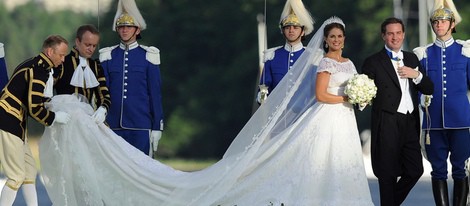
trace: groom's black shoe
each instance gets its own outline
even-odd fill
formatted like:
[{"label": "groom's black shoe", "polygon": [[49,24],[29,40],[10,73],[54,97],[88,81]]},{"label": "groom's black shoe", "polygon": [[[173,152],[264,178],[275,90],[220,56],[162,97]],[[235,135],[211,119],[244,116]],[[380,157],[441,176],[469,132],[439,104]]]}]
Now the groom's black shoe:
[{"label": "groom's black shoe", "polygon": [[437,206],[449,206],[448,188],[447,184],[447,180],[442,180],[432,179],[432,187],[435,204]]}]

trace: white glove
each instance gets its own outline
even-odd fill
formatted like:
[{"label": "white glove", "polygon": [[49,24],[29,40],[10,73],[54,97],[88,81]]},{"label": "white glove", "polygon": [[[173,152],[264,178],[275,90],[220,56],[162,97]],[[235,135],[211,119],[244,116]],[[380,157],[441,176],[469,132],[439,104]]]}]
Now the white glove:
[{"label": "white glove", "polygon": [[257,101],[259,104],[263,104],[264,102],[267,98],[269,92],[267,91],[265,92],[259,91],[257,95]]},{"label": "white glove", "polygon": [[105,107],[101,106],[93,113],[92,117],[95,121],[95,122],[99,124],[103,123],[106,117],[106,115],[107,111]]},{"label": "white glove", "polygon": [[259,85],[260,90],[257,95],[257,101],[259,104],[263,104],[265,100],[266,100],[269,93],[268,88],[267,86],[263,85]]},{"label": "white glove", "polygon": [[424,108],[429,107],[431,103],[431,101],[433,97],[432,95],[423,95],[422,94],[421,99],[420,105]]},{"label": "white glove", "polygon": [[156,130],[152,130],[150,136],[150,140],[152,144],[152,147],[155,154],[158,148],[158,143],[161,137],[162,133],[162,131]]},{"label": "white glove", "polygon": [[66,113],[67,112],[57,111],[59,112],[55,112],[55,118],[53,122],[54,123],[58,123],[67,124],[68,122],[71,118],[70,114]]}]

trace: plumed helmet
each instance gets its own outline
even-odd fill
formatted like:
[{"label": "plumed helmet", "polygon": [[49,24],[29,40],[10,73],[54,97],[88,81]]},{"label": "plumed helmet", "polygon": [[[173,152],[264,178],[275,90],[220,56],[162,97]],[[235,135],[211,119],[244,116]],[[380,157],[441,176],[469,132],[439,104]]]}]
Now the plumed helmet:
[{"label": "plumed helmet", "polygon": [[440,20],[448,20],[452,22],[455,22],[456,25],[461,22],[462,19],[457,10],[452,0],[435,0],[431,11],[429,16],[431,24],[433,21]]},{"label": "plumed helmet", "polygon": [[116,21],[115,25],[116,27],[125,26],[133,26],[138,27],[134,20],[134,18],[127,13],[122,13]]},{"label": "plumed helmet", "polygon": [[134,0],[119,0],[117,7],[117,11],[114,19],[113,30],[116,31],[116,28],[122,26],[134,26],[140,28],[140,30],[142,30],[146,29],[146,24]]},{"label": "plumed helmet", "polygon": [[290,26],[303,26],[305,25],[301,24],[298,18],[295,13],[291,9],[291,13],[283,19],[282,19],[280,23],[281,27]]},{"label": "plumed helmet", "polygon": [[313,28],[314,21],[310,14],[306,9],[302,1],[300,0],[287,0],[281,15],[280,22],[279,24],[281,29],[286,26],[302,26],[304,29],[305,35],[309,34],[313,31],[314,27]]},{"label": "plumed helmet", "polygon": [[452,22],[455,22],[455,18],[453,13],[450,9],[442,7],[435,10],[430,16],[430,21],[431,23],[437,20],[448,20]]}]

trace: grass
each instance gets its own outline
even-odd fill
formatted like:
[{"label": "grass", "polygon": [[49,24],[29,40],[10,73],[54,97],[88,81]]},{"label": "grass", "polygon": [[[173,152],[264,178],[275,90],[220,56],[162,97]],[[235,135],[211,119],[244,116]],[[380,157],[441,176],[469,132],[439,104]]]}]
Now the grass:
[{"label": "grass", "polygon": [[[217,161],[215,160],[206,160],[184,159],[160,159],[156,159],[161,162],[178,170],[185,171],[195,171],[203,169],[215,163]],[[39,151],[38,144],[39,138],[30,138],[29,140],[29,144],[32,151],[32,153],[36,160],[38,168],[40,171]]]}]

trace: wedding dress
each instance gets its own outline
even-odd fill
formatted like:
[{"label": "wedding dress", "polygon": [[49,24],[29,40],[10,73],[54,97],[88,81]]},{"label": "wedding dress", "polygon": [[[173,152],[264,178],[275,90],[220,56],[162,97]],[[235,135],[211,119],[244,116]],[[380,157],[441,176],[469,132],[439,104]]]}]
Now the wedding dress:
[{"label": "wedding dress", "polygon": [[[74,95],[60,95],[53,97],[47,107],[54,111],[65,111],[71,114],[72,118],[68,124],[55,124],[46,129],[40,143],[41,176],[50,198],[54,205],[68,206],[79,205],[99,206],[104,205],[191,205],[204,206],[287,205],[304,206],[321,205],[373,205],[364,168],[360,142],[353,109],[350,104],[327,104],[316,102],[314,88],[318,62],[319,45],[322,38],[322,32],[317,32],[301,58],[271,94],[236,137],[221,160],[209,167],[200,171],[188,172],[179,171],[152,159],[129,144],[103,124],[97,125],[92,118],[93,110],[83,99]],[[322,58],[318,71],[329,71],[331,75],[328,91],[335,94],[343,94],[346,80],[356,72],[351,61],[340,63],[330,59]],[[319,31],[328,23],[340,21],[333,18],[323,24]]]}]

